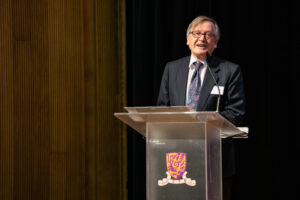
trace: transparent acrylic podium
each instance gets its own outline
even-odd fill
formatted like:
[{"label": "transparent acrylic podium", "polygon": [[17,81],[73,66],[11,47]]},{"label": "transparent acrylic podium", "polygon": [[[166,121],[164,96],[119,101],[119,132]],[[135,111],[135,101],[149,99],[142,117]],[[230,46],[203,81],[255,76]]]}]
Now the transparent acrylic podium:
[{"label": "transparent acrylic podium", "polygon": [[115,113],[114,115],[122,121],[143,135],[146,139],[146,160],[147,200],[213,200],[222,200],[222,187],[221,138],[238,136],[243,138],[246,134],[216,112],[196,112],[190,107],[124,107],[129,112],[123,113]]}]

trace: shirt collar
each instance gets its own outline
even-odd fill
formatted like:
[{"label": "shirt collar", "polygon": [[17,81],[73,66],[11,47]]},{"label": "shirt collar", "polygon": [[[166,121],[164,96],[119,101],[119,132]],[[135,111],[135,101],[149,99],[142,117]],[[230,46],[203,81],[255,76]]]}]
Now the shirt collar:
[{"label": "shirt collar", "polygon": [[[196,59],[192,54],[191,56],[189,64],[189,68],[192,69],[194,69],[194,67],[193,63],[198,61]],[[202,66],[207,66],[207,60],[205,57],[205,60],[201,61],[200,62],[204,65]]]}]

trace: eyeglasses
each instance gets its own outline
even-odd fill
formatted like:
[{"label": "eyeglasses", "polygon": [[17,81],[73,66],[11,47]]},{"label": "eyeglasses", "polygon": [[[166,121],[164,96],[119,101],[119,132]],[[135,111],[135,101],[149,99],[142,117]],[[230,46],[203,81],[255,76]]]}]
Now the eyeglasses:
[{"label": "eyeglasses", "polygon": [[193,37],[198,38],[199,38],[203,35],[205,39],[209,40],[210,39],[214,37],[216,35],[210,32],[201,33],[200,31],[192,31],[188,33],[191,34],[192,34]]}]

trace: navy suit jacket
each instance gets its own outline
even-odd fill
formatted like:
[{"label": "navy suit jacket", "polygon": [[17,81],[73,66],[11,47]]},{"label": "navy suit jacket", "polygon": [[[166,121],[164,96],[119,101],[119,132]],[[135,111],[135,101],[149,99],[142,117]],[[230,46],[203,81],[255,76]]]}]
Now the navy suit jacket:
[{"label": "navy suit jacket", "polygon": [[[245,99],[242,74],[241,69],[238,65],[228,61],[223,60],[214,56],[207,56],[207,62],[219,86],[224,86],[224,92],[221,96],[219,108],[219,113],[224,117],[237,126],[242,125],[245,114]],[[184,106],[186,103],[186,92],[189,69],[190,56],[188,56],[183,58],[167,63],[163,75],[159,95],[157,102],[157,106]],[[216,111],[218,95],[210,93],[215,85],[215,82],[207,69],[200,93],[199,102],[198,101],[197,111]],[[232,138],[222,139],[222,157],[223,177],[227,177],[233,175],[235,170],[234,165],[234,148]]]}]

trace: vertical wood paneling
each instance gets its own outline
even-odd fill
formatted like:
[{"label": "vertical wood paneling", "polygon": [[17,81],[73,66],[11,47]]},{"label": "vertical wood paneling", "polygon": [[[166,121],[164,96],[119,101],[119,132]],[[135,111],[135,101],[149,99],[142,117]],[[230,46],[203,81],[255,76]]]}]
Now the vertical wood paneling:
[{"label": "vertical wood paneling", "polygon": [[14,152],[13,143],[13,79],[13,56],[12,25],[11,0],[2,0],[0,4],[0,111],[0,177],[0,199],[13,200],[13,156]]},{"label": "vertical wood paneling", "polygon": [[49,199],[52,200],[65,200],[66,198],[66,189],[67,185],[66,176],[66,155],[63,153],[57,153],[55,154],[51,154],[50,159],[50,195]]},{"label": "vertical wood paneling", "polygon": [[[101,96],[97,96],[97,102],[99,102],[97,109],[99,112],[99,136],[98,140],[99,144],[99,164],[98,173],[104,172],[103,176],[98,181],[100,192],[99,190],[100,199],[120,199],[126,196],[125,182],[122,178],[124,175],[122,169],[126,169],[126,162],[123,160],[126,147],[124,141],[121,123],[113,117],[113,113],[122,110],[122,103],[125,103],[121,96],[123,95],[121,84],[125,77],[123,69],[125,65],[124,60],[125,55],[123,53],[125,48],[125,44],[120,42],[123,37],[119,37],[125,29],[125,23],[122,27],[120,10],[125,10],[124,1],[96,1],[96,47],[97,57],[96,61],[99,68],[97,68],[97,88]],[[116,187],[111,187],[112,184]],[[123,168],[117,167],[122,166]]]},{"label": "vertical wood paneling", "polygon": [[[50,189],[51,193],[51,199],[84,199],[85,193],[85,159],[84,155],[85,149],[84,121],[85,117],[84,108],[84,76],[83,53],[83,16],[82,11],[83,7],[80,0],[79,2],[54,0],[49,3],[48,11],[49,21],[49,64],[50,78],[49,82],[50,86],[50,111],[51,133],[51,164],[50,172],[53,177],[60,176],[65,171],[63,182],[59,179],[55,178],[51,179]],[[56,186],[61,184],[65,182],[63,189]],[[58,160],[66,159],[62,163],[58,165]]]},{"label": "vertical wood paneling", "polygon": [[125,126],[113,117],[113,113],[120,111],[125,104],[125,10],[125,0],[110,1],[78,0],[0,0],[0,7],[0,96],[0,132],[0,199],[11,200],[46,200],[85,199],[89,200],[100,199],[126,199],[126,136]]},{"label": "vertical wood paneling", "polygon": [[17,0],[12,3],[13,19],[14,51],[13,59],[14,63],[13,67],[14,73],[13,101],[14,109],[13,115],[14,127],[14,199],[48,199],[49,195],[49,131],[49,114],[48,110],[49,106],[48,75],[48,51],[47,10],[47,5],[42,1],[23,1]]},{"label": "vertical wood paneling", "polygon": [[67,90],[67,79],[66,60],[65,58],[67,54],[65,40],[65,8],[64,1],[53,0],[49,2],[48,7],[49,42],[49,72],[50,110],[49,117],[50,115],[50,149],[51,153],[50,160],[50,200],[62,200],[66,199],[67,178],[66,175],[66,161],[67,143],[66,134],[69,129],[65,126],[67,119],[68,112],[66,108],[68,102],[65,93]]},{"label": "vertical wood paneling", "polygon": [[31,117],[33,114],[33,104],[32,99],[33,91],[32,66],[31,68],[32,62],[30,58],[30,54],[31,50],[30,45],[30,41],[24,41],[20,42],[15,42],[14,49],[14,92],[13,90],[14,97],[18,96],[20,98],[14,98],[13,102],[14,106],[13,121],[14,119],[14,188],[15,198],[18,199],[24,198],[25,199],[30,199],[32,194],[32,186],[33,164],[34,160],[30,158],[33,156],[32,130]]},{"label": "vertical wood paneling", "polygon": [[66,152],[66,132],[67,130],[65,125],[67,118],[67,113],[66,106],[68,102],[64,94],[67,90],[66,63],[66,55],[65,24],[65,17],[64,19],[65,12],[64,5],[64,1],[55,0],[49,1],[48,8],[48,15],[49,37],[49,76],[50,110],[49,114],[50,118],[50,146],[51,152]]},{"label": "vertical wood paneling", "polygon": [[85,156],[86,170],[85,180],[86,186],[86,191],[85,196],[87,200],[97,200],[97,172],[96,174],[97,166],[97,142],[96,137],[98,133],[96,103],[97,103],[96,98],[96,65],[95,36],[96,38],[95,29],[95,4],[94,0],[86,0],[85,2],[83,12],[84,10],[84,63],[85,69],[84,73],[85,77],[85,121],[86,143],[86,152]]},{"label": "vertical wood paneling", "polygon": [[66,63],[68,82],[67,99],[68,97],[67,112],[68,110],[67,121],[68,131],[66,136],[67,142],[67,185],[68,185],[66,193],[68,199],[84,199],[85,181],[84,177],[85,167],[84,150],[85,146],[84,129],[84,74],[82,42],[83,36],[83,25],[82,6],[81,1],[75,2],[71,0],[65,0],[65,17],[66,21],[65,25],[66,47],[67,54],[66,57]]}]

